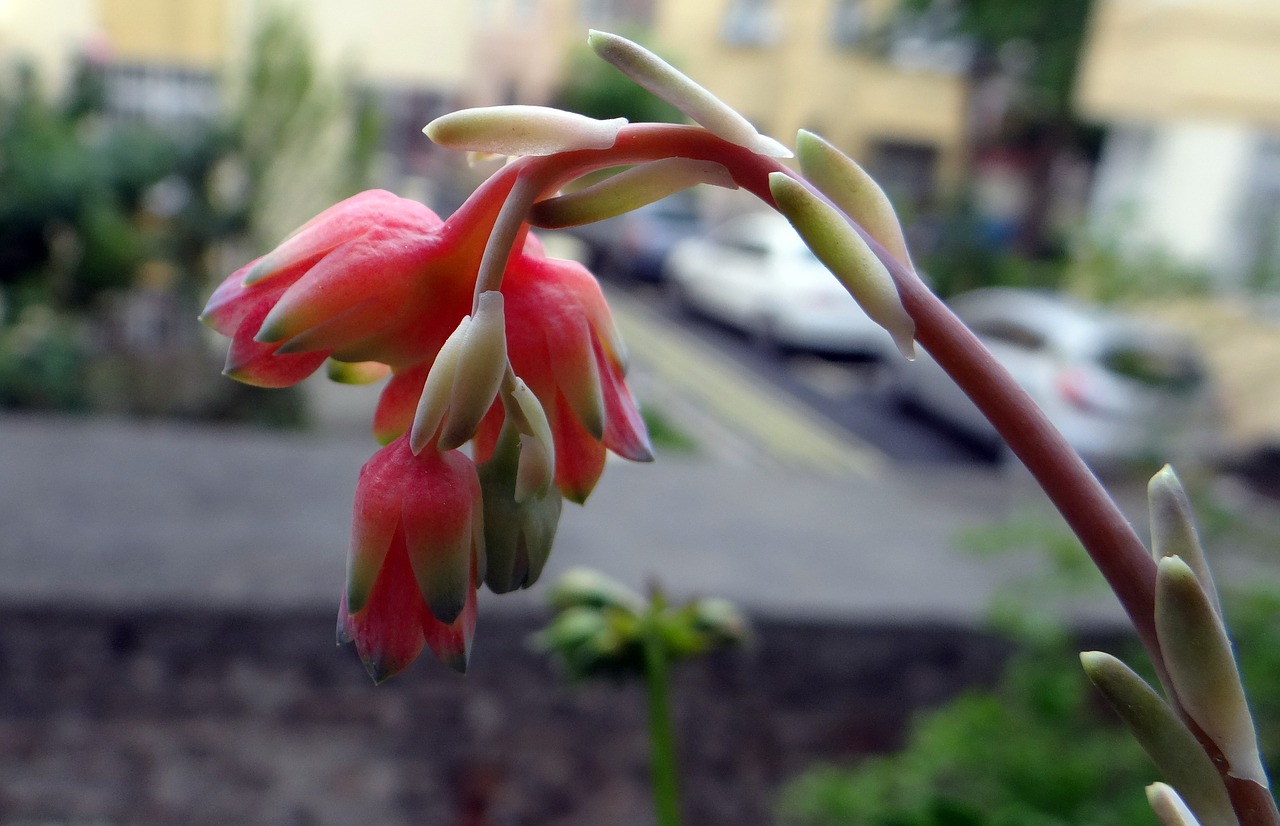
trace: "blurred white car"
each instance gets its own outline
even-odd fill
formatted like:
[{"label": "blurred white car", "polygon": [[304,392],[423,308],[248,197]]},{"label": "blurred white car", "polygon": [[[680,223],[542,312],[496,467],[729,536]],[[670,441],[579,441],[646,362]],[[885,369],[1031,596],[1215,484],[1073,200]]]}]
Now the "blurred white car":
[{"label": "blurred white car", "polygon": [[[1187,338],[1144,321],[1075,302],[1051,293],[1002,288],[973,291],[948,302],[954,313],[971,328],[1087,462],[1102,467],[1133,461],[1204,460],[1217,448],[1220,405],[1199,353]],[[893,390],[898,400],[980,438],[996,440],[994,429],[930,356],[918,348],[916,362],[896,362]]]},{"label": "blurred white car", "polygon": [[880,357],[897,352],[888,333],[870,320],[834,276],[820,263],[782,215],[770,211],[739,216],[720,225],[707,234],[686,239],[674,246],[664,266],[668,288],[681,306],[738,328],[767,346]]}]

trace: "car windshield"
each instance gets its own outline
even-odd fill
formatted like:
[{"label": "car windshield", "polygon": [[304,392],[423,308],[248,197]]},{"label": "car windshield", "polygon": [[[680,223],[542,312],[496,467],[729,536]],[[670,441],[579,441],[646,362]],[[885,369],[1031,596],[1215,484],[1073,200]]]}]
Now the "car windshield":
[{"label": "car windshield", "polygon": [[1196,355],[1185,345],[1174,342],[1152,342],[1129,340],[1121,340],[1110,343],[1101,350],[1098,362],[1110,372],[1153,388],[1178,392],[1189,392],[1200,386],[1204,379],[1204,369]]}]

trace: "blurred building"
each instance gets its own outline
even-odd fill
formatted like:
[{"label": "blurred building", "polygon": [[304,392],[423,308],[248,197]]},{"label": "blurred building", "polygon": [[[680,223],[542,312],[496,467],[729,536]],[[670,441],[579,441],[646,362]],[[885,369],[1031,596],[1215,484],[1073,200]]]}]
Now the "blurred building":
[{"label": "blurred building", "polygon": [[1079,114],[1110,127],[1097,175],[1091,209],[1094,221],[1133,251],[1159,250],[1235,286],[1280,287],[1280,3],[1267,0],[1098,0],[1083,54],[1077,92]]},{"label": "blurred building", "polygon": [[546,102],[561,79],[570,49],[585,49],[586,28],[645,34],[648,43],[767,132],[789,143],[800,127],[817,131],[869,166],[903,206],[924,206],[957,177],[964,163],[967,104],[967,47],[921,29],[885,30],[897,0],[558,0],[488,0],[478,3],[476,58],[469,87],[473,102]]},{"label": "blurred building", "polygon": [[55,86],[73,60],[87,56],[103,64],[114,109],[152,118],[214,117],[219,108],[219,78],[243,65],[255,19],[269,8],[291,8],[306,26],[322,64],[341,68],[377,94],[391,127],[390,148],[400,155],[422,142],[420,127],[447,106],[549,101],[565,73],[569,49],[584,49],[587,27],[645,34],[652,44],[770,133],[789,143],[798,128],[814,129],[869,165],[903,203],[924,205],[959,172],[963,161],[966,109],[964,49],[917,31],[897,32],[885,39],[881,28],[896,0],[488,0],[434,0],[412,4],[396,0],[141,0],[64,0],[57,15],[49,15],[47,0],[0,1],[0,57],[32,59]]}]

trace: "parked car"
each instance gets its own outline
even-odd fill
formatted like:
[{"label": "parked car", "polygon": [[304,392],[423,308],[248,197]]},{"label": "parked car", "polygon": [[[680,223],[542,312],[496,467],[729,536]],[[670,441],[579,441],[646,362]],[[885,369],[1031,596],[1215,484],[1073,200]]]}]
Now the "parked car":
[{"label": "parked car", "polygon": [[587,266],[599,276],[653,283],[661,280],[665,261],[670,251],[679,241],[704,231],[705,227],[699,215],[693,190],[684,190],[668,197],[615,217],[571,228],[566,231],[587,246]]},{"label": "parked car", "polygon": [[742,215],[721,225],[708,234],[687,239],[674,247],[666,263],[667,286],[680,306],[742,330],[767,346],[880,357],[897,352],[888,333],[868,318],[847,291],[811,252],[784,217],[773,211]]},{"label": "parked car", "polygon": [[[1189,339],[1146,321],[1079,303],[1052,293],[993,287],[965,294],[950,302],[951,309],[967,324],[1047,415],[1072,446],[1094,466],[1109,466],[1137,460],[1170,461],[1207,458],[1216,446],[1220,404],[1201,357]],[[918,348],[916,362],[896,362],[892,390],[900,401],[978,437],[997,442],[994,429],[930,356]]]}]

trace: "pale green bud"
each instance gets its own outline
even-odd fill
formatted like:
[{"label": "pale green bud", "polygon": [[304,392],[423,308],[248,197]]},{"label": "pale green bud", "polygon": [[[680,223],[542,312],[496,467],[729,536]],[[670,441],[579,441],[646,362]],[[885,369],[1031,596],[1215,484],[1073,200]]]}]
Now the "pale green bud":
[{"label": "pale green bud", "polygon": [[1194,735],[1161,697],[1124,663],[1109,654],[1093,651],[1080,654],[1082,665],[1087,675],[1152,759],[1164,778],[1176,788],[1197,814],[1203,826],[1237,826],[1236,818],[1220,775]]},{"label": "pale green bud", "polygon": [[654,53],[623,37],[591,29],[588,40],[589,44],[600,57],[617,68],[639,85],[671,104],[695,122],[722,139],[747,148],[756,153],[781,158],[792,157],[792,152],[775,139],[759,133],[749,121],[706,89],[673,67]]},{"label": "pale green bud", "polygon": [[[538,579],[549,556],[558,524],[562,503],[558,490],[549,484],[541,495],[531,495],[519,500],[515,496],[520,465],[526,460],[526,449],[509,412],[491,457],[476,468],[483,493],[484,545],[487,557],[487,567],[484,580],[494,593],[504,593],[531,585]],[[514,405],[504,405],[508,412]]]},{"label": "pale green bud", "polygon": [[902,355],[909,359],[914,358],[914,321],[905,309],[893,278],[875,253],[841,213],[787,174],[776,172],[769,175],[770,188],[780,211],[791,223],[813,252],[850,292],[870,318],[888,331]]},{"label": "pale green bud", "polygon": [[552,586],[549,597],[552,606],[559,610],[577,606],[598,608],[613,607],[637,616],[645,611],[646,602],[640,595],[618,582],[591,569],[579,567],[566,571]]},{"label": "pale green bud", "polygon": [[507,105],[458,110],[435,119],[424,128],[424,133],[434,142],[447,148],[510,156],[519,155],[542,156],[583,149],[605,149],[613,146],[621,129],[627,122],[625,118],[599,120],[553,108],[523,105]]},{"label": "pale green bud", "polygon": [[1203,826],[1192,813],[1174,789],[1166,784],[1157,782],[1150,785],[1146,788],[1148,801],[1160,822],[1162,826]]},{"label": "pale green bud", "polygon": [[509,396],[514,404],[506,407],[507,415],[511,417],[520,436],[520,454],[514,492],[515,502],[520,503],[531,497],[545,496],[554,479],[555,449],[553,434],[541,403],[523,381],[517,378],[516,383]]},{"label": "pale green bud", "polygon": [[327,359],[327,374],[329,379],[337,383],[360,385],[369,384],[386,377],[390,372],[390,368],[383,363],[370,361],[362,362],[344,362],[333,359]]},{"label": "pale green bud", "polygon": [[896,213],[888,197],[877,183],[861,166],[816,134],[801,129],[797,138],[797,152],[802,174],[821,192],[879,243],[908,270],[913,270],[904,235]]},{"label": "pale green bud", "polygon": [[1219,616],[1222,612],[1216,588],[1196,528],[1192,508],[1180,480],[1171,466],[1166,465],[1149,481],[1148,490],[1153,554],[1157,562],[1164,557],[1178,556],[1189,566],[1199,580]]},{"label": "pale green bud", "polygon": [[507,363],[504,300],[500,291],[485,291],[479,295],[475,315],[465,330],[458,354],[453,384],[439,439],[441,449],[447,450],[455,448],[469,440],[497,397]]},{"label": "pale green bud", "polygon": [[1155,601],[1155,617],[1158,642],[1175,692],[1185,710],[1222,752],[1229,766],[1229,774],[1267,786],[1267,779],[1259,756],[1256,734],[1226,630],[1197,577],[1184,561],[1176,557],[1166,557],[1158,562]]},{"label": "pale green bud", "polygon": [[739,188],[727,168],[716,162],[685,158],[668,158],[638,165],[576,192],[548,199],[535,204],[529,215],[529,222],[535,226],[551,229],[570,227],[614,217],[639,208],[694,185],[704,183],[731,189]]},{"label": "pale green bud", "polygon": [[471,322],[471,316],[465,316],[439,350],[427,376],[410,431],[410,448],[416,456],[436,434],[445,415],[453,389],[460,352],[467,328]]}]

